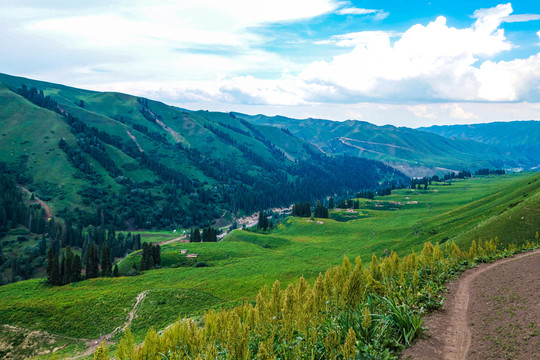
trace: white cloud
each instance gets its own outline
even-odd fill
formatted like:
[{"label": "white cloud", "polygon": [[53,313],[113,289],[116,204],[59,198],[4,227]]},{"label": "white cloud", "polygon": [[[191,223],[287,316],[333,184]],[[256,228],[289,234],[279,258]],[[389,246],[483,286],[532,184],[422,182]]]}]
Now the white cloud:
[{"label": "white cloud", "polygon": [[[151,42],[171,41],[177,44],[188,43],[230,45],[245,45],[247,40],[258,40],[244,30],[249,27],[256,27],[268,23],[292,21],[316,16],[333,11],[338,5],[332,0],[302,0],[291,2],[287,0],[276,0],[271,2],[260,0],[232,0],[227,2],[211,0],[191,0],[179,1],[164,0],[153,2],[151,6],[144,2],[136,6],[130,3],[107,6],[98,5],[91,11],[70,12],[65,14],[60,10],[60,14],[52,18],[48,12],[44,17],[33,17],[30,22],[25,25],[31,31],[41,31],[52,35],[71,38],[93,46],[130,46],[132,41]],[[21,7],[19,17],[26,10]],[[72,45],[82,45],[78,41]]]},{"label": "white cloud", "polygon": [[344,8],[337,11],[336,13],[340,15],[361,15],[377,13],[378,12],[382,10],[370,9],[358,8],[352,7],[348,7],[350,8]]},{"label": "white cloud", "polygon": [[450,115],[451,118],[456,119],[467,120],[474,119],[478,119],[478,116],[473,113],[469,111],[465,111],[460,105],[453,103],[455,104],[446,104],[441,106],[441,109],[446,110],[447,110]]},{"label": "white cloud", "polygon": [[526,22],[536,20],[540,20],[540,15],[536,14],[522,14],[518,15],[510,15],[506,17],[503,18],[503,21],[507,23],[522,22]]},{"label": "white cloud", "polygon": [[[445,17],[441,16],[426,24],[416,24],[400,34],[387,31],[368,31],[340,34],[314,43],[334,46],[342,53],[329,61],[317,60],[301,63],[281,54],[265,50],[266,31],[252,31],[272,23],[288,22],[333,13],[383,18],[389,14],[382,10],[354,8],[350,3],[341,3],[335,0],[264,1],[260,0],[234,0],[227,2],[213,0],[157,1],[152,3],[136,0],[77,2],[59,0],[53,9],[44,2],[36,2],[34,9],[15,1],[1,10],[0,19],[9,36],[0,37],[0,46],[5,56],[0,57],[0,68],[6,69],[9,61],[11,68],[25,69],[15,74],[99,90],[114,90],[158,99],[184,107],[223,110],[254,111],[302,117],[310,115],[342,120],[352,117],[383,124],[390,119],[397,124],[494,120],[500,114],[500,120],[540,118],[540,100],[540,53],[524,59],[500,61],[494,57],[508,54],[514,47],[501,28],[501,23],[536,20],[539,16],[534,14],[514,15],[510,3],[476,11],[470,27],[458,28],[447,25]],[[309,37],[285,40],[288,44],[310,42]]]},{"label": "white cloud", "polygon": [[389,13],[379,9],[371,9],[351,7],[346,7],[336,11],[336,14],[341,15],[373,15],[374,19],[378,20],[382,20],[388,17]]},{"label": "white cloud", "polygon": [[416,105],[414,106],[407,106],[407,110],[412,113],[417,117],[424,118],[433,119],[437,116],[434,113],[429,110],[427,105]]},{"label": "white cloud", "polygon": [[505,38],[504,31],[498,27],[513,12],[510,3],[487,9],[477,10],[473,16],[476,20],[471,27],[460,29],[448,26],[444,17],[440,16],[425,26],[420,24],[415,25],[405,31],[393,45],[389,39],[396,34],[381,32],[364,32],[334,36],[331,40],[338,46],[353,46],[351,51],[334,57],[331,62],[323,61],[313,62],[299,76],[308,83],[323,85],[337,89],[351,98],[376,99],[392,99],[396,101],[416,100],[515,101],[526,99],[540,99],[538,85],[540,81],[540,55],[534,55],[529,58],[495,62],[488,60],[480,62],[479,57],[491,57],[512,49],[513,45]]},{"label": "white cloud", "polygon": [[358,32],[336,35],[331,37],[331,39],[314,42],[314,44],[320,45],[324,45],[333,44],[339,47],[352,47],[360,45],[367,47],[371,45],[375,45],[384,40],[388,37],[393,37],[397,35],[393,32],[381,31],[361,31],[363,32]]},{"label": "white cloud", "polygon": [[[35,2],[31,6],[16,2],[4,6],[0,15],[0,21],[8,36],[0,37],[0,47],[11,55],[0,58],[0,65],[4,69],[27,69],[23,72],[11,70],[22,75],[32,75],[52,81],[80,84],[79,77],[88,79],[90,70],[97,67],[107,70],[112,83],[145,77],[149,79],[164,80],[169,78],[206,80],[214,77],[217,72],[253,74],[260,72],[279,74],[284,69],[299,66],[286,59],[261,48],[268,39],[252,30],[270,23],[295,21],[333,12],[342,5],[334,0],[302,0],[291,2],[287,0],[266,1],[260,0],[233,0],[225,2],[214,0],[156,1],[124,0],[112,3],[100,0],[89,2]],[[37,47],[53,50],[56,59],[70,59],[71,68],[60,68],[47,63],[36,62],[30,68],[19,65],[27,59],[34,58]],[[99,63],[88,64],[88,53],[99,54]],[[99,83],[102,75],[96,74],[95,84]],[[58,77],[60,71],[64,71],[64,77]],[[49,56],[46,51],[39,58]]]}]

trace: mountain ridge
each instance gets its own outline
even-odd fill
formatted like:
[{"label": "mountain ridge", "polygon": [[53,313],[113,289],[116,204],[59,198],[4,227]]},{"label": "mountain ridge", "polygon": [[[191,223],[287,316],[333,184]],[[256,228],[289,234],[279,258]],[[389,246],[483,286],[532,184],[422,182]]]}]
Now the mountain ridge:
[{"label": "mountain ridge", "polygon": [[[352,193],[361,189],[408,182],[404,175],[384,164],[365,159],[325,155],[309,143],[280,129],[253,124],[232,114],[203,111],[188,111],[147,99],[119,93],[89,91],[0,74],[1,123],[4,130],[0,142],[5,151],[0,157],[19,177],[18,182],[37,192],[40,198],[48,200],[60,216],[75,216],[85,225],[103,222],[123,227],[143,228],[181,226],[209,226],[226,212],[236,216],[298,201],[319,199],[329,195]],[[51,174],[47,169],[56,169]]]},{"label": "mountain ridge", "polygon": [[534,165],[529,158],[521,153],[513,153],[511,157],[504,150],[490,144],[486,144],[468,139],[452,139],[433,132],[391,125],[378,126],[365,121],[351,120],[336,122],[328,120],[311,118],[302,120],[281,116],[249,115],[234,113],[240,116],[260,124],[287,128],[292,133],[312,143],[323,151],[333,154],[347,154],[353,156],[359,156],[379,160],[389,164],[403,171],[408,175],[417,177],[441,172],[456,171],[463,169],[475,170],[482,167],[495,168],[530,168]]}]

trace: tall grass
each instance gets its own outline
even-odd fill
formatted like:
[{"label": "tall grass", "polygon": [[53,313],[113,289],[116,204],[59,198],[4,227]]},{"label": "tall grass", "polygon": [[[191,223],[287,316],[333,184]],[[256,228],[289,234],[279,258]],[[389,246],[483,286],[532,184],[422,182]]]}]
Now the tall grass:
[{"label": "tall grass", "polygon": [[[346,256],[341,265],[328,269],[324,275],[320,274],[311,286],[302,276],[298,282],[283,288],[277,280],[271,289],[265,286],[259,292],[254,302],[248,302],[234,308],[207,312],[201,322],[188,318],[180,319],[160,333],[150,328],[143,343],[134,346],[132,334],[128,330],[118,345],[116,360],[183,359],[395,359],[403,348],[410,345],[422,332],[422,315],[429,309],[442,307],[441,290],[447,281],[465,269],[474,266],[479,262],[489,261],[539,247],[537,243],[527,243],[521,247],[513,246],[498,250],[495,239],[472,244],[468,251],[463,251],[453,243],[447,244],[444,250],[437,244],[426,243],[420,255],[413,253],[401,258],[394,252],[379,260],[374,254],[368,267],[364,267],[360,258],[356,258],[354,267]],[[108,359],[103,347],[96,354],[95,359]]]}]

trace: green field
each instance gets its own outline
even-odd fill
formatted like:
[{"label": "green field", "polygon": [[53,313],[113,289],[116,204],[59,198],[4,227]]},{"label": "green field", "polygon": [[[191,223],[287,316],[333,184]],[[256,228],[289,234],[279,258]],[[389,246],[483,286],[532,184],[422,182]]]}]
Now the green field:
[{"label": "green field", "polygon": [[[540,187],[539,174],[524,173],[499,176],[486,176],[454,181],[449,185],[435,183],[427,190],[396,190],[393,195],[377,198],[373,201],[361,200],[360,209],[351,211],[341,210],[331,213],[331,219],[288,218],[266,235],[237,229],[219,243],[173,243],[162,246],[162,269],[152,270],[136,277],[99,278],[59,287],[49,287],[41,278],[0,287],[0,323],[79,338],[94,338],[109,332],[124,322],[139,293],[149,291],[132,325],[136,341],[141,341],[150,326],[161,330],[180,316],[197,316],[207,309],[233,305],[243,301],[252,300],[262,285],[270,285],[278,278],[282,284],[294,282],[302,275],[311,283],[320,272],[340,263],[346,254],[350,259],[359,255],[366,264],[373,253],[382,257],[392,249],[402,256],[412,250],[419,251],[426,240],[441,243],[454,240],[460,245],[467,246],[472,240],[498,238],[501,244],[518,243],[534,239],[536,232],[540,230]],[[122,274],[128,272],[133,263],[140,261],[140,253],[133,253],[118,264]],[[143,240],[150,237],[154,241],[164,241],[178,236],[161,232],[153,236],[143,235]],[[182,249],[199,255],[188,264]],[[208,267],[194,267],[193,262],[204,262]]]}]

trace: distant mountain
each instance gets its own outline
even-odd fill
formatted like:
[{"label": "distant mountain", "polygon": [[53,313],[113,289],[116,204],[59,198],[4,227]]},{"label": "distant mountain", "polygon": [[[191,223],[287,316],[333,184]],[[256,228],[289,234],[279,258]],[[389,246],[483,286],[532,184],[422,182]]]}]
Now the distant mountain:
[{"label": "distant mountain", "polygon": [[507,156],[518,159],[520,159],[520,165],[526,168],[531,168],[538,169],[540,166],[540,121],[514,121],[510,122],[497,122],[480,124],[462,125],[438,126],[427,127],[418,129],[419,130],[430,132],[449,138],[454,139],[471,140],[489,145],[497,148],[505,152]]},{"label": "distant mountain", "polygon": [[209,226],[218,218],[247,213],[300,201],[320,199],[328,195],[353,193],[362,189],[409,182],[403,174],[380,162],[340,156],[327,156],[313,145],[285,130],[253,124],[232,114],[184,110],[155,101],[119,93],[95,92],[60,85],[0,74],[0,159],[19,183],[47,202],[55,214],[65,218],[73,218],[85,225],[113,224],[120,228],[165,228],[175,226]]},{"label": "distant mountain", "polygon": [[298,120],[280,116],[272,117],[261,115],[251,116],[243,114],[235,113],[237,117],[246,119],[257,124],[273,126],[287,129],[291,133],[309,142],[324,152],[330,154],[344,154],[378,160],[389,164],[411,176],[421,176],[428,175],[438,172],[458,171],[464,169],[474,170],[480,168],[505,168],[530,167],[530,160],[527,156],[520,154],[510,154],[507,149],[496,144],[484,143],[479,142],[474,139],[452,139],[426,131],[417,130],[404,127],[386,126],[378,126],[362,121],[350,121],[339,122],[317,119]]}]

